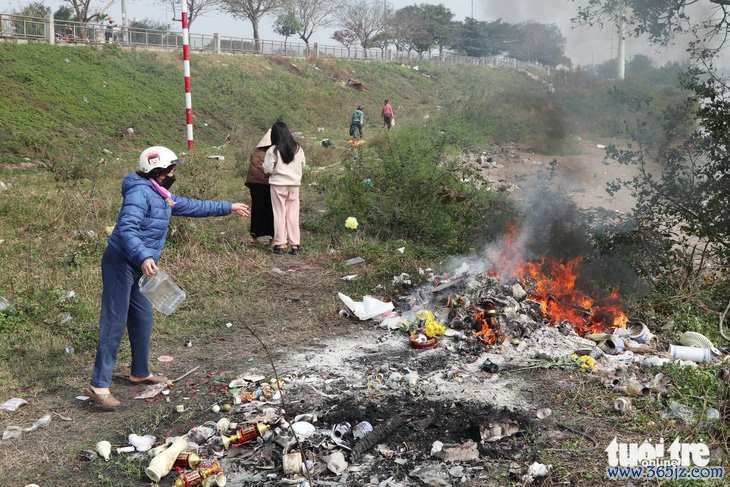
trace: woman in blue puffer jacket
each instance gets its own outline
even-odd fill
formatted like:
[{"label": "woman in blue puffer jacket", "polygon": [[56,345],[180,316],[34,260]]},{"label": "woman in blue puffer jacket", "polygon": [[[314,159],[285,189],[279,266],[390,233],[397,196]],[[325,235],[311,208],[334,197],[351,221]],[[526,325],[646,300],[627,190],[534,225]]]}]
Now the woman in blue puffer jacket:
[{"label": "woman in blue puffer jacket", "polygon": [[83,392],[103,407],[116,407],[121,404],[109,391],[120,344],[126,327],[128,332],[132,358],[130,380],[133,384],[154,384],[168,381],[166,377],[151,375],[148,365],[150,342],[153,324],[151,303],[140,293],[138,282],[142,275],[152,276],[157,272],[157,263],[165,244],[171,216],[204,217],[228,215],[232,213],[245,217],[249,217],[249,208],[246,204],[217,201],[194,200],[171,194],[169,190],[175,180],[175,168],[180,162],[174,152],[164,147],[154,146],[143,151],[139,160],[140,170],[126,176],[122,184],[123,203],[115,226],[102,259],[102,275],[103,287],[97,351],[91,384]]}]

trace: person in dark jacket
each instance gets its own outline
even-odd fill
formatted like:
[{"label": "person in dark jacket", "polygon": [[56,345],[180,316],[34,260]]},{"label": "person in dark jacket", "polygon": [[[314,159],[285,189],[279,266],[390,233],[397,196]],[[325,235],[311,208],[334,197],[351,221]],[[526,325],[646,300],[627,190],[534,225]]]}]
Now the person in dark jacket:
[{"label": "person in dark jacket", "polygon": [[151,336],[153,324],[152,305],[140,292],[138,282],[142,275],[151,276],[157,272],[157,264],[165,244],[171,216],[204,217],[228,215],[232,213],[242,216],[250,216],[247,204],[224,201],[210,201],[189,199],[169,193],[169,189],[175,181],[175,170],[180,161],[171,149],[155,145],[143,151],[139,159],[140,170],[125,177],[122,186],[123,201],[115,227],[108,239],[108,245],[102,257],[102,279],[103,285],[97,350],[92,380],[83,392],[103,407],[116,407],[121,404],[109,391],[120,344],[126,327],[128,332],[132,358],[129,380],[134,384],[152,384],[166,382],[167,378],[150,374],[148,362]]},{"label": "person in dark jacket", "polygon": [[263,169],[263,162],[267,151],[271,144],[271,129],[269,129],[260,140],[251,156],[245,184],[249,189],[251,196],[251,209],[250,226],[251,244],[256,245],[260,244],[259,237],[265,237],[274,238],[274,221],[270,191],[269,176]]}]

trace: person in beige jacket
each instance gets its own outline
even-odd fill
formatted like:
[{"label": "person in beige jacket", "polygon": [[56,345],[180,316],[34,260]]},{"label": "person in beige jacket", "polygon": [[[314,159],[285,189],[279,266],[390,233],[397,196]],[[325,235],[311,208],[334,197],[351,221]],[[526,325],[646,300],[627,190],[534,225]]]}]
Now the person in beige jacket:
[{"label": "person in beige jacket", "polygon": [[264,159],[263,168],[265,173],[270,175],[269,180],[274,221],[273,254],[283,254],[287,244],[289,248],[289,254],[297,255],[301,249],[300,242],[299,217],[300,205],[299,195],[301,182],[306,161],[303,149],[296,141],[285,123],[277,122],[271,127],[271,141],[272,145],[267,151]]}]

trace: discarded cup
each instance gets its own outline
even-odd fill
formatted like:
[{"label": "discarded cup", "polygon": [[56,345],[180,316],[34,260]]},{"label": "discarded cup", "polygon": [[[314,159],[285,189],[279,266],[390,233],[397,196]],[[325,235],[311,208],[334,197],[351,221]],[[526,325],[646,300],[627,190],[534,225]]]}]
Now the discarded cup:
[{"label": "discarded cup", "polygon": [[74,347],[70,346],[68,346],[64,349],[66,354],[70,355],[74,354]]},{"label": "discarded cup", "polygon": [[638,343],[647,343],[651,339],[652,335],[647,326],[643,322],[638,320],[634,320],[627,324],[627,329],[629,333],[630,338]]},{"label": "discarded cup", "polygon": [[620,397],[616,399],[615,400],[613,404],[614,409],[619,412],[623,412],[628,411],[631,407],[631,400],[628,398],[624,397]]},{"label": "discarded cup", "polygon": [[374,430],[372,424],[366,421],[362,421],[355,426],[352,430],[353,435],[355,439],[360,439],[364,437],[372,431]]},{"label": "discarded cup", "polygon": [[332,430],[331,436],[336,439],[341,439],[352,431],[350,423],[344,422],[335,426]]},{"label": "discarded cup", "polygon": [[624,347],[624,343],[622,338],[617,337],[612,337],[597,345],[602,350],[607,354],[612,355],[616,355],[623,351]]},{"label": "discarded cup", "polygon": [[186,298],[186,293],[178,287],[168,274],[159,269],[154,275],[150,276],[143,275],[139,281],[139,290],[152,304],[155,309],[166,315],[170,315]]},{"label": "discarded cup", "polygon": [[302,469],[302,456],[300,452],[292,452],[284,455],[282,459],[282,464],[283,472],[288,475],[301,473]]}]

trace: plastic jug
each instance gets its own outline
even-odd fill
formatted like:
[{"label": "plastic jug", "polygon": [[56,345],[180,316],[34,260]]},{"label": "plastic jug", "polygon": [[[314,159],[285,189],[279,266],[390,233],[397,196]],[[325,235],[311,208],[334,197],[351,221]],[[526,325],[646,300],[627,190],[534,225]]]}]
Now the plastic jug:
[{"label": "plastic jug", "polygon": [[166,315],[170,315],[180,304],[186,297],[186,293],[176,285],[169,275],[162,270],[158,269],[155,275],[149,276],[143,275],[139,281],[139,287],[140,291],[152,304],[155,309]]}]

